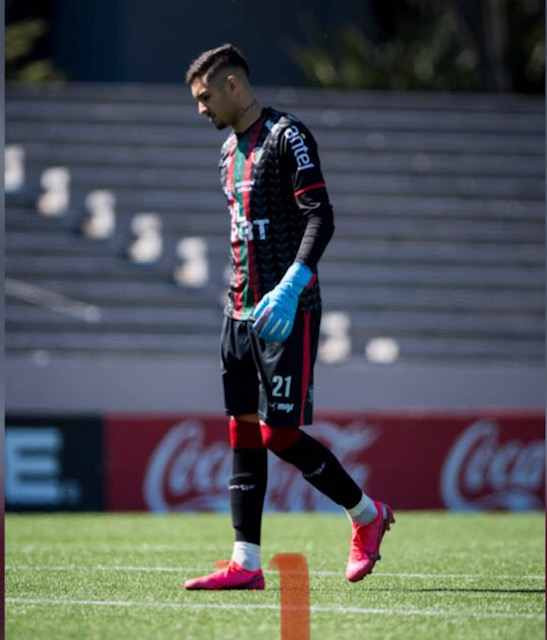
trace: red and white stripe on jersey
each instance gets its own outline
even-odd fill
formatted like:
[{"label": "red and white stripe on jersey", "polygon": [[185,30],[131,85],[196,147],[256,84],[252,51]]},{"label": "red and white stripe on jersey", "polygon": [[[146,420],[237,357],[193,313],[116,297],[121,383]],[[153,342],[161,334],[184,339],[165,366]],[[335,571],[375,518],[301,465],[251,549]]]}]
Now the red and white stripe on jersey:
[{"label": "red and white stripe on jersey", "polygon": [[[259,281],[253,242],[251,242],[246,234],[247,256],[247,276],[254,303],[257,304],[261,298]],[[247,183],[251,181],[254,163],[253,152],[264,123],[266,117],[262,116],[253,127],[250,133],[244,169],[244,182]],[[242,195],[244,212],[245,217],[249,224],[251,223],[251,209],[250,204],[251,190],[244,190]]]}]

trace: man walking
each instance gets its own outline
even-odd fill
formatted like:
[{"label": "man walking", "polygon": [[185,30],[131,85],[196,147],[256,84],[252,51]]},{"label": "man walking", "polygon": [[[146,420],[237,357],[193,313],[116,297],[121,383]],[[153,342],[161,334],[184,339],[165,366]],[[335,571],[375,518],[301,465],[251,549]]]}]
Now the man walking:
[{"label": "man walking", "polygon": [[325,495],[345,509],[352,522],[352,534],[346,578],[355,583],[370,573],[379,557],[381,539],[394,520],[390,507],[365,495],[327,448],[298,427],[312,423],[313,395],[313,369],[318,346],[321,306],[317,264],[333,233],[333,215],[321,169],[316,143],[309,130],[295,116],[267,107],[261,108],[252,91],[247,61],[234,46],[228,44],[201,54],[190,66],[185,77],[200,111],[219,129],[233,129],[221,150],[220,166],[221,180],[231,216],[231,280],[221,339],[222,376],[233,458],[229,493],[235,539],[231,561],[220,571],[185,582],[186,589],[264,589],[260,555],[261,521],[267,481],[267,449],[302,472],[304,478]]}]

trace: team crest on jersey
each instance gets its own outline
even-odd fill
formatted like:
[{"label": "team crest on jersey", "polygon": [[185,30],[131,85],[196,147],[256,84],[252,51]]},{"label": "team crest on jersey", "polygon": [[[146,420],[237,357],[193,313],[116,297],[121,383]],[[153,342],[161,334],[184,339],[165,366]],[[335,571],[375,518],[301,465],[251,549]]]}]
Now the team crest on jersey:
[{"label": "team crest on jersey", "polygon": [[262,153],[262,147],[254,149],[251,153],[251,159],[253,164],[257,164],[260,160]]}]

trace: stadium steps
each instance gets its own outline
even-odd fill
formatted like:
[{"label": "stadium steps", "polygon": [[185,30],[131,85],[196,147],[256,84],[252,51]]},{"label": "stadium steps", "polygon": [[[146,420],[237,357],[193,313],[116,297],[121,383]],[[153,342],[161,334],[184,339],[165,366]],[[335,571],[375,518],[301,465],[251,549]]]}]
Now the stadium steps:
[{"label": "stadium steps", "polygon": [[109,279],[86,278],[83,282],[81,278],[69,278],[66,274],[62,274],[56,278],[27,278],[25,282],[33,286],[38,286],[48,291],[57,292],[69,298],[81,300],[87,304],[95,305],[102,309],[110,307],[120,309],[144,304],[143,300],[148,304],[160,307],[170,307],[174,309],[185,308],[202,310],[221,309],[220,298],[226,288],[219,285],[209,285],[202,289],[183,288],[163,279],[159,281],[136,278],[130,281],[123,281],[123,295],[120,295],[121,281]]},{"label": "stadium steps", "polygon": [[[346,107],[327,111],[323,105],[303,106],[298,108],[299,116],[312,127],[327,127],[341,129],[356,129],[360,131],[372,128],[385,128],[397,130],[429,130],[433,127],[440,131],[496,132],[507,127],[513,132],[535,134],[543,125],[543,119],[536,107],[528,111],[527,117],[514,122],[514,104],[505,109],[492,109],[493,100],[488,101],[488,110],[460,113],[457,103],[446,109],[425,107],[431,96],[422,96],[422,103],[419,110],[399,109],[380,107]],[[181,92],[176,102],[147,104],[143,102],[125,104],[104,100],[99,104],[93,104],[86,98],[69,102],[65,99],[51,100],[44,104],[36,101],[30,94],[14,97],[6,107],[6,117],[39,121],[85,122],[96,120],[105,122],[118,121],[137,123],[156,122],[178,126],[182,123],[193,125],[198,106],[188,102],[188,97]]]},{"label": "stadium steps", "polygon": [[133,331],[123,331],[119,333],[110,332],[101,333],[94,330],[94,325],[89,325],[87,332],[81,329],[77,331],[56,331],[52,332],[38,331],[32,331],[12,332],[10,339],[10,353],[19,354],[47,351],[59,353],[86,354],[94,355],[115,353],[120,354],[151,354],[188,356],[219,355],[218,331],[214,332],[216,336],[200,333],[185,334],[179,330],[176,335],[166,335],[162,333],[141,334]]},{"label": "stadium steps", "polygon": [[[379,108],[383,110],[423,110],[425,105],[438,111],[455,109],[467,113],[485,112],[489,114],[506,111],[519,114],[536,113],[541,110],[542,100],[536,96],[505,94],[493,96],[489,94],[433,92],[390,92],[359,90],[345,91],[326,89],[283,87],[256,87],[262,102],[280,104],[287,108],[292,105],[304,107],[316,107],[319,103],[322,108],[333,107],[340,108]],[[187,88],[183,85],[126,83],[122,84],[102,83],[72,83],[68,85],[56,84],[27,86],[10,85],[10,99],[41,100],[56,100],[61,99],[65,102],[107,103],[112,102],[126,104],[150,104],[156,106],[164,104],[178,104],[181,100],[194,105]]]},{"label": "stadium steps", "polygon": [[[378,312],[385,310],[404,310],[450,312],[458,315],[467,312],[477,315],[494,312],[498,314],[515,315],[519,312],[542,317],[542,310],[539,303],[541,298],[534,290],[523,290],[519,287],[505,287],[501,290],[491,290],[486,298],[481,287],[473,289],[462,287],[415,287],[403,286],[398,282],[393,288],[375,284],[367,285],[356,297],[354,285],[342,285],[330,286],[327,282],[324,286],[323,297],[327,310],[365,311]],[[219,284],[209,285],[203,289],[192,289],[176,286],[165,281],[159,283],[152,280],[123,281],[123,296],[120,296],[121,281],[109,279],[101,280],[95,276],[82,282],[80,278],[70,278],[64,273],[55,279],[39,277],[26,278],[24,282],[68,297],[101,307],[113,306],[120,308],[142,304],[143,299],[154,305],[174,308],[211,309],[220,306],[225,287]]]},{"label": "stadium steps", "polygon": [[[436,266],[433,271],[430,266],[417,266],[407,265],[401,274],[391,265],[378,265],[368,262],[357,270],[353,261],[343,263],[338,261],[325,261],[320,272],[321,281],[325,284],[335,285],[343,283],[355,285],[377,284],[382,285],[398,284],[418,285],[426,281],[432,286],[468,286],[474,289],[503,288],[507,286],[533,290],[538,290],[544,282],[544,271],[541,267],[511,268],[493,266],[463,267],[458,265]],[[7,271],[15,277],[37,274],[48,277],[68,272],[77,277],[86,277],[93,276],[108,277],[117,275],[121,279],[132,279],[136,272],[136,265],[120,260],[118,256],[112,255],[102,256],[98,255],[80,256],[76,262],[73,256],[60,255],[32,256],[7,256],[6,261]],[[140,265],[139,279],[155,279],[157,272],[168,278],[167,260],[162,260],[151,269],[146,265]]]},{"label": "stadium steps", "polygon": [[[442,202],[457,198],[468,200],[487,199],[497,200],[514,199],[521,201],[524,208],[533,209],[529,204],[543,197],[543,177],[475,176],[452,177],[448,176],[391,174],[387,173],[365,176],[358,172],[352,172],[348,169],[336,170],[329,170],[329,188],[334,202],[349,192],[367,200],[376,196],[387,196],[391,198],[402,195],[406,197],[436,197]],[[74,167],[71,173],[71,185],[78,191],[87,192],[99,184],[111,190],[155,190],[161,191],[166,189],[178,195],[181,202],[190,188],[209,204],[208,194],[211,189],[211,172],[205,168],[187,168],[182,169],[154,168],[82,167]],[[30,166],[31,175],[39,176],[44,166]],[[464,209],[459,201],[460,212]],[[440,210],[444,210],[441,203]]]},{"label": "stadium steps", "polygon": [[[91,330],[87,333],[66,331],[60,332],[16,332],[10,338],[10,353],[15,354],[37,353],[50,351],[62,354],[80,354],[96,356],[100,354],[149,354],[169,356],[219,356],[218,330],[214,336],[201,333],[197,334],[185,334],[180,331],[175,335],[168,335],[161,333],[146,334],[122,332],[99,333]],[[429,336],[427,340],[417,337],[410,337],[394,335],[401,357],[400,362],[426,362],[430,361],[447,362],[457,361],[520,362],[534,362],[543,361],[544,348],[541,342],[520,340],[512,342],[481,337],[477,338],[463,337],[435,337]],[[354,336],[354,344],[366,344],[369,338],[367,334],[361,336],[358,334]],[[364,350],[352,352],[354,357],[363,357]]]},{"label": "stadium steps", "polygon": [[[513,314],[517,308],[523,313],[542,314],[538,302],[538,294],[534,291],[523,291],[518,288],[507,288],[501,291],[491,291],[486,297],[481,289],[471,290],[452,287],[449,291],[442,287],[389,287],[374,285],[366,286],[356,297],[353,285],[338,285],[334,287],[325,286],[323,296],[328,310],[403,310],[408,309],[449,311],[455,313],[469,312],[486,313],[492,312]],[[158,283],[139,280],[124,283],[124,294],[120,297],[120,285],[116,281],[91,278],[81,282],[79,278],[71,279],[63,274],[55,279],[36,278],[25,280],[29,285],[42,286],[45,290],[58,292],[70,298],[81,297],[86,303],[107,307],[112,304],[119,308],[141,304],[143,300],[158,306],[178,308],[179,306],[203,309],[212,309],[225,289],[219,285],[209,285],[205,288],[197,290],[175,286],[164,281]]]},{"label": "stadium steps", "polygon": [[[389,310],[388,312],[379,311],[373,315],[361,312],[352,314],[352,319],[361,332],[376,334],[387,331],[390,336],[394,333],[411,336],[424,327],[432,336],[439,335],[449,337],[457,332],[463,336],[512,339],[525,332],[531,340],[541,339],[543,331],[543,318],[524,314],[507,316],[491,312],[485,312],[480,315],[463,312],[457,316],[440,310],[436,312],[404,311]],[[222,310],[160,307],[156,305],[152,307],[135,305],[129,307],[103,309],[96,330],[102,333],[121,331],[140,333],[155,331],[162,334],[196,332],[200,331],[217,334]],[[11,304],[6,311],[7,326],[16,325],[26,330],[69,331],[81,323],[79,319],[52,309],[22,304]]]},{"label": "stadium steps", "polygon": [[[217,334],[219,322],[221,317],[221,310],[214,310],[210,308],[193,308],[149,306],[140,307],[135,304],[129,307],[103,308],[96,329],[102,333],[118,330],[130,332],[148,331],[154,329],[162,333],[195,332],[205,331]],[[10,304],[6,312],[6,319],[7,325],[16,325],[27,330],[69,331],[79,324],[80,320],[67,314],[52,309],[22,304]]]},{"label": "stadium steps", "polygon": [[[543,178],[545,166],[542,156],[525,157],[506,153],[491,155],[467,153],[455,155],[444,153],[429,153],[407,154],[392,152],[370,152],[366,153],[331,150],[322,160],[325,168],[330,174],[337,171],[362,172],[366,174],[387,173],[404,175],[476,176],[478,172],[486,176],[509,177],[520,175],[530,178]],[[54,147],[46,143],[32,141],[25,144],[27,160],[31,172],[48,164],[68,164],[83,167],[101,167],[181,170],[201,168],[208,171],[218,163],[218,150],[217,146],[203,149],[169,148],[148,145],[137,147],[127,144],[114,147],[91,142],[84,144],[74,143]]]},{"label": "stadium steps", "polygon": [[[375,138],[361,131],[347,131],[315,130],[315,134],[321,149],[372,151],[467,153],[471,147],[483,154],[500,152],[538,157],[542,151],[542,140],[538,135],[514,134],[444,132],[428,131],[384,133]],[[187,146],[200,148],[218,145],[222,141],[217,132],[200,125],[185,125],[171,126],[151,124],[98,123],[16,121],[10,125],[10,136],[22,144],[38,139],[52,144],[83,143],[89,142],[107,144],[160,145],[170,147]]]},{"label": "stadium steps", "polygon": [[[382,202],[376,211],[371,210],[369,215],[355,213],[337,216],[335,241],[348,239],[407,242],[455,242],[516,244],[538,244],[544,230],[544,221],[540,219],[520,219],[516,211],[522,208],[520,203],[506,210],[512,212],[510,218],[492,219],[483,211],[483,215],[470,218],[454,216],[447,218],[429,211],[422,201],[421,215],[419,209],[420,201],[408,202],[405,215],[398,215],[387,200]],[[175,198],[168,209],[164,209],[168,196],[165,192],[155,196],[148,192],[140,199],[130,192],[117,192],[117,228],[120,233],[129,233],[132,217],[139,212],[151,211],[161,215],[163,230],[166,236],[211,235],[225,238],[226,248],[228,244],[226,237],[229,221],[227,214],[220,215],[211,209],[198,212],[198,206],[206,206],[197,196],[189,208]],[[10,231],[47,231],[53,228],[62,228],[74,232],[86,215],[83,204],[63,220],[43,219],[37,215],[28,216],[19,210],[8,210],[6,223]],[[172,206],[177,204],[180,208],[173,211]],[[216,208],[220,206],[226,206],[221,201]],[[411,215],[412,208],[416,212]],[[133,202],[133,208],[128,205]]]},{"label": "stadium steps", "polygon": [[[492,243],[434,243],[418,242],[412,243],[380,241],[347,238],[332,244],[327,250],[328,260],[351,259],[360,261],[365,253],[367,260],[377,263],[434,264],[459,264],[463,262],[467,265],[534,266],[540,265],[544,257],[544,252],[541,246],[531,244],[507,245]],[[73,255],[74,249],[71,243],[67,243],[66,232],[50,229],[47,233],[33,234],[28,230],[20,231],[12,230],[6,239],[5,245],[10,257],[27,256],[31,251],[33,255]],[[75,232],[72,241],[77,244],[79,255],[104,255],[105,245],[123,252],[126,248],[127,238],[124,234],[118,233],[106,240],[91,241]],[[227,259],[226,239],[223,235],[206,237],[209,258]]]},{"label": "stadium steps", "polygon": [[[544,195],[543,101],[534,97],[426,94],[393,94],[261,88],[261,100],[300,115],[316,136],[336,216],[337,232],[320,266],[326,310],[349,313],[354,356],[362,357],[364,346],[374,336],[387,334],[398,342],[402,360],[542,360]],[[87,352],[216,354],[228,247],[225,202],[218,186],[218,146],[225,137],[196,116],[196,107],[184,87],[73,85],[65,87],[7,87],[7,142],[24,144],[28,177],[24,194],[7,198],[7,275],[101,308],[101,321],[87,324],[62,314],[8,298],[7,315],[8,353],[42,350]],[[201,234],[209,246],[211,282],[197,291],[175,286],[171,279],[176,239]],[[144,210],[161,214],[166,253],[157,265],[137,266],[126,259],[132,216]],[[42,170],[58,164],[68,166],[72,175],[70,212],[62,219],[45,219],[34,210]],[[116,235],[107,241],[89,241],[78,232],[88,191],[110,188],[116,195]]]},{"label": "stadium steps", "polygon": [[[411,221],[417,225],[429,225],[433,219],[439,222],[467,224],[504,221],[543,224],[540,202],[496,199],[472,200],[465,202],[456,197],[425,198],[414,195],[399,196],[357,195],[345,193],[332,198],[335,215],[336,228],[342,234],[348,230],[347,226],[362,221],[368,224],[378,222],[387,228],[398,219]],[[229,225],[228,213],[223,213],[227,203],[217,193],[209,191],[181,192],[164,188],[160,191],[143,189],[139,190],[128,187],[115,188],[117,217],[123,221],[131,218],[136,212],[153,210],[162,215],[165,224],[174,227],[188,223],[197,226],[198,220],[204,220],[203,224],[214,227],[219,233]],[[91,189],[72,189],[71,194],[72,215],[85,214],[84,199]]]}]

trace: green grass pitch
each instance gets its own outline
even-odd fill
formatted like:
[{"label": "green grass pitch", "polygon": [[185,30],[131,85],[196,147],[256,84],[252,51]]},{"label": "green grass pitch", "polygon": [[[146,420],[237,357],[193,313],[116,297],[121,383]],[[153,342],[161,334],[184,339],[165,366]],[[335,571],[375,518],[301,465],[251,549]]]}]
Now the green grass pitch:
[{"label": "green grass pitch", "polygon": [[[8,514],[6,518],[6,640],[244,640],[248,639],[271,640],[280,638],[280,582],[278,573],[267,571],[265,592],[186,592],[180,588],[185,578],[214,570],[214,562],[230,554],[232,536],[228,514],[78,514],[30,515]],[[396,525],[384,537],[382,557],[373,574],[359,583],[349,584],[343,576],[349,543],[349,523],[343,514],[266,514],[263,527],[263,565],[276,553],[300,552],[306,556],[310,570],[311,640],[484,639],[530,640],[544,638],[545,587],[544,514],[454,514],[438,512],[398,512]]]}]

